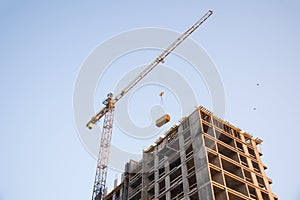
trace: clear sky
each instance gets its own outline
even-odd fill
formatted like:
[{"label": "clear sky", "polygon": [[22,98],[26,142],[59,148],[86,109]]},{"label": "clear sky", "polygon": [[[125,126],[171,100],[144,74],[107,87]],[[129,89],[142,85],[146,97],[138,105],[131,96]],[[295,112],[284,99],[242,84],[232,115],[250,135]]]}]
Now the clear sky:
[{"label": "clear sky", "polygon": [[[213,9],[215,13],[204,26],[193,34],[192,38],[202,46],[216,65],[223,82],[226,98],[226,120],[255,136],[264,139],[262,161],[268,166],[267,175],[273,179],[272,191],[281,199],[288,200],[300,199],[300,189],[298,167],[300,160],[298,147],[300,138],[297,127],[299,118],[300,86],[298,80],[300,73],[299,63],[300,39],[299,14],[300,4],[297,0],[285,1],[274,0],[264,1],[253,0],[241,1],[197,1],[159,0],[147,1],[136,0],[126,1],[27,1],[1,0],[0,5],[0,78],[1,104],[0,151],[0,200],[41,200],[90,199],[94,177],[96,161],[86,150],[81,143],[75,128],[72,104],[74,86],[80,67],[91,51],[100,44],[115,35],[128,30],[145,27],[160,27],[182,32],[193,23],[208,10]],[[142,108],[145,104],[139,103],[144,95],[137,93],[132,101],[137,105],[129,105],[133,119],[138,123],[147,124],[149,119],[144,118],[137,108]],[[184,74],[197,92],[197,82],[202,88],[203,82],[202,78],[192,77],[192,73],[187,70],[186,74],[178,68],[179,72]],[[207,91],[197,93],[198,104],[211,108]],[[99,88],[96,103],[100,104],[105,96]],[[156,54],[150,51],[150,59],[135,64],[146,64]],[[159,88],[149,86],[149,91],[159,92]],[[110,171],[110,178],[115,176],[118,172]],[[175,113],[175,123],[179,115]],[[130,61],[126,61],[128,66],[130,70]],[[152,103],[149,95],[148,104]]]}]

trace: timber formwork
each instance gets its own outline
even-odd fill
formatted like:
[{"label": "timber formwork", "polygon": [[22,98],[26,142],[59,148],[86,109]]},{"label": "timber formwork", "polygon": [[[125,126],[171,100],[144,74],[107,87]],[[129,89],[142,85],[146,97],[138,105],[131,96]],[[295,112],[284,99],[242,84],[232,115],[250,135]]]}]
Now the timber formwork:
[{"label": "timber formwork", "polygon": [[262,163],[261,158],[262,154],[256,146],[261,144],[262,140],[253,137],[230,124],[215,116],[209,111],[203,107],[199,107],[190,115],[182,119],[179,125],[174,126],[161,137],[152,145],[144,151],[142,160],[138,162],[132,160],[126,164],[121,184],[114,189],[104,198],[107,200],[138,200],[140,199],[169,200],[185,199],[196,200],[278,200],[278,197],[272,193],[270,186],[272,180],[266,176],[265,170],[268,168]]}]

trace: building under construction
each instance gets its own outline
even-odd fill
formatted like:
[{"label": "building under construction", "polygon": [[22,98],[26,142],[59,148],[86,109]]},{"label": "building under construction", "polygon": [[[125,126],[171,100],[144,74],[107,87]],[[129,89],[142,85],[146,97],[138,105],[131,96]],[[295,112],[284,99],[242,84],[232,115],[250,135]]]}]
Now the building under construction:
[{"label": "building under construction", "polygon": [[199,107],[192,114],[182,119],[179,125],[175,125],[165,133],[164,137],[159,138],[156,142],[143,152],[142,160],[138,162],[131,160],[125,166],[125,172],[123,173],[121,183],[114,188],[110,193],[105,196],[105,200],[148,200],[152,199],[157,200],[189,199],[196,200],[278,200],[278,197],[272,193],[270,186],[272,180],[266,176],[265,170],[268,168],[262,163],[261,158],[262,154],[257,147],[263,141],[253,137],[230,124],[218,118],[205,108]]}]

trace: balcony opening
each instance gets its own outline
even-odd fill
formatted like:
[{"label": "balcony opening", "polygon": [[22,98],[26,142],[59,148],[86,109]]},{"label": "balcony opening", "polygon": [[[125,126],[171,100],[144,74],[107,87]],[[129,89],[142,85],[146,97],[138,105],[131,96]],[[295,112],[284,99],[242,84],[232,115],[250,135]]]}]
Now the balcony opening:
[{"label": "balcony opening", "polygon": [[232,130],[228,125],[224,124],[224,128],[223,128],[225,132],[229,133],[228,134],[232,135]]},{"label": "balcony opening", "polygon": [[190,198],[190,200],[199,200],[199,197],[197,192],[189,196]]},{"label": "balcony opening", "polygon": [[183,190],[183,186],[182,183],[178,185],[172,190],[171,191],[171,199],[182,199],[184,196]]},{"label": "balcony opening", "polygon": [[207,152],[209,163],[210,163],[218,167],[220,167],[220,162],[219,158],[217,154],[214,154],[210,152]]},{"label": "balcony opening", "polygon": [[261,194],[263,198],[263,200],[270,200],[269,195],[266,193],[262,191],[261,190]]},{"label": "balcony opening", "polygon": [[141,176],[137,176],[132,179],[130,179],[130,187],[134,189],[135,188],[136,188],[141,185],[142,181],[142,177]]},{"label": "balcony opening", "polygon": [[244,152],[243,146],[242,143],[236,141],[236,146],[239,151]]},{"label": "balcony opening", "polygon": [[188,175],[192,174],[195,170],[195,168],[194,159],[192,158],[190,159],[186,162],[187,172]]},{"label": "balcony opening", "polygon": [[210,115],[207,114],[201,111],[201,118],[205,121],[209,123],[211,123],[211,119]]},{"label": "balcony opening", "polygon": [[213,121],[214,125],[220,129],[223,130],[224,127],[223,126],[224,124],[218,120],[214,118]]},{"label": "balcony opening", "polygon": [[214,140],[209,139],[209,138],[204,136],[205,146],[215,151],[216,151],[216,144]]},{"label": "balcony opening", "polygon": [[253,149],[248,147],[248,151],[251,157],[255,158],[256,160],[256,156],[255,153]]},{"label": "balcony opening", "polygon": [[154,187],[151,187],[148,191],[148,199],[154,199],[154,196],[155,192]]},{"label": "balcony opening", "polygon": [[232,163],[227,161],[228,160],[221,159],[222,165],[224,170],[228,171],[226,172],[230,172],[230,173],[235,175],[243,179],[244,179],[242,171],[242,168]]},{"label": "balcony opening", "polygon": [[252,161],[252,163],[254,171],[259,172],[257,173],[261,173],[261,171],[258,163],[254,161]]},{"label": "balcony opening", "polygon": [[182,174],[181,169],[180,167],[175,170],[176,171],[171,172],[170,177],[170,185],[173,185],[175,182],[175,184],[182,180]]},{"label": "balcony opening", "polygon": [[169,170],[171,171],[176,167],[180,166],[181,164],[181,160],[179,156],[178,158],[171,162],[169,166]]},{"label": "balcony opening", "polygon": [[150,182],[154,181],[154,172],[153,171],[149,173],[148,174],[148,178],[149,182]]},{"label": "balcony opening", "polygon": [[257,193],[256,194],[256,189],[248,185],[248,189],[249,191],[250,197],[256,200],[258,200]]},{"label": "balcony opening", "polygon": [[246,157],[245,157],[241,155],[239,155],[242,166],[243,165],[247,167],[248,167],[248,163]]},{"label": "balcony opening", "polygon": [[215,182],[220,184],[223,185],[224,185],[224,181],[222,175],[221,170],[217,170],[213,168],[210,168],[211,179]]},{"label": "balcony opening", "polygon": [[164,192],[165,188],[165,180],[161,180],[163,181],[159,182],[159,192],[160,194]]},{"label": "balcony opening", "polygon": [[190,191],[192,191],[197,188],[197,182],[196,175],[192,175],[192,176],[188,178],[189,190]]},{"label": "balcony opening", "polygon": [[239,162],[238,158],[238,154],[234,151],[220,144],[217,144],[218,146],[219,153],[237,162]]},{"label": "balcony opening", "polygon": [[235,148],[234,140],[230,137],[229,137],[222,133],[216,130],[216,138],[225,143]]},{"label": "balcony opening", "polygon": [[259,177],[261,176],[256,176],[257,178],[258,183],[259,187],[263,188],[261,189],[266,189],[266,186],[264,181],[263,178]]},{"label": "balcony opening", "polygon": [[166,168],[162,167],[160,168],[159,169],[159,178],[160,178],[165,175],[165,169]]},{"label": "balcony opening", "polygon": [[166,200],[166,196],[164,194],[163,196],[158,199],[160,200]]},{"label": "balcony opening", "polygon": [[239,139],[241,139],[240,133],[238,131],[234,130],[233,132],[235,137]]},{"label": "balcony opening", "polygon": [[[248,196],[248,195],[245,183],[242,182],[232,177],[225,174],[225,179],[227,187],[229,187],[229,188],[238,192],[247,196]],[[232,200],[231,197],[230,199]]]},{"label": "balcony opening", "polygon": [[189,146],[185,151],[186,156],[186,160],[188,160],[193,154],[193,148],[191,143]]},{"label": "balcony opening", "polygon": [[241,197],[229,192],[228,195],[230,200],[246,200],[246,199]]},{"label": "balcony opening", "polygon": [[214,134],[213,128],[212,127],[207,125],[203,123],[202,122],[203,132],[213,137],[215,137]]},{"label": "balcony opening", "polygon": [[244,169],[244,172],[246,181],[251,182],[249,183],[253,183],[253,178],[252,180],[251,172],[248,171]]},{"label": "balcony opening", "polygon": [[129,199],[131,200],[140,200],[141,198],[141,192],[137,192],[134,196]]},{"label": "balcony opening", "polygon": [[187,131],[183,134],[184,138],[185,143],[186,142],[190,141],[191,137],[191,132],[189,131]]},{"label": "balcony opening", "polygon": [[215,200],[227,200],[226,194],[225,190],[215,186],[213,186],[213,189]]}]

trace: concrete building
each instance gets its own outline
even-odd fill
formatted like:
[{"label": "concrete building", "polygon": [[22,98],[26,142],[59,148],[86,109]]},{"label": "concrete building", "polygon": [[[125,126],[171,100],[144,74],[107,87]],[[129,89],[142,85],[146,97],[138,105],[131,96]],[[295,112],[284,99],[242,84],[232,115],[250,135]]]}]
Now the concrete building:
[{"label": "concrete building", "polygon": [[142,160],[138,162],[131,160],[126,164],[121,183],[112,190],[105,198],[107,200],[146,200],[150,199],[159,200],[175,200],[179,199],[204,200],[278,200],[278,197],[272,193],[270,186],[272,180],[266,176],[265,170],[268,168],[262,163],[261,158],[262,154],[257,147],[263,141],[253,137],[230,124],[218,118],[205,108],[199,107],[192,114],[182,119],[179,125],[175,125],[153,144],[148,149],[144,150]]}]

